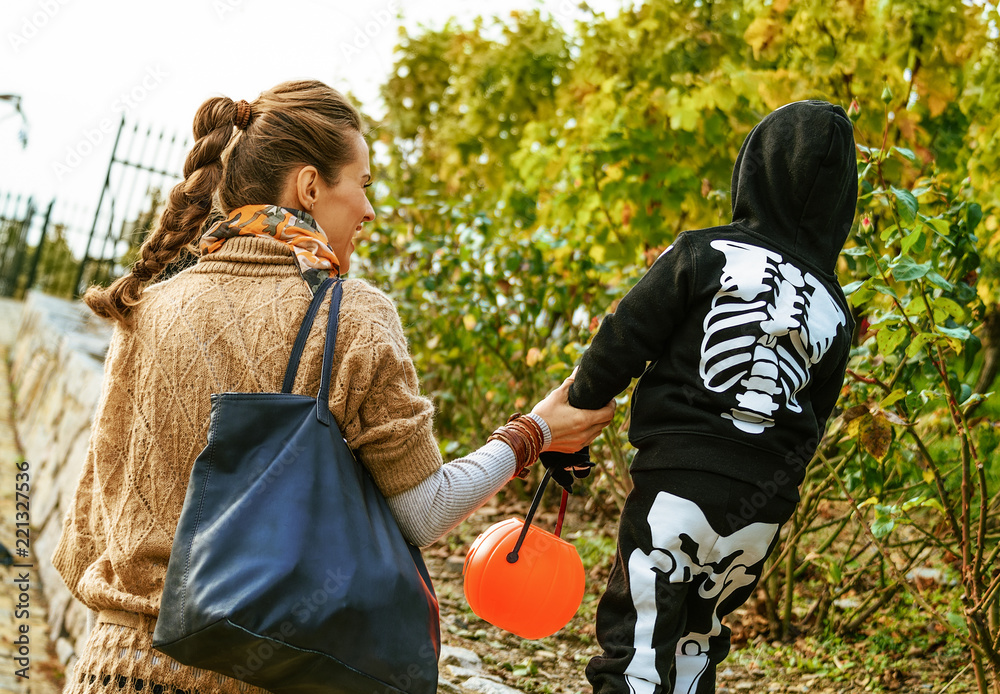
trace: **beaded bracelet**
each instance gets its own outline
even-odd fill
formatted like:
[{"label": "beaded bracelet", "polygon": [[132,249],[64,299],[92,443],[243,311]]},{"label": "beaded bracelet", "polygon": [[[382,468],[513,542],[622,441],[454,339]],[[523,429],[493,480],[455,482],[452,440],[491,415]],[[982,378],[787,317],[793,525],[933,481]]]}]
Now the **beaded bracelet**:
[{"label": "beaded bracelet", "polygon": [[529,466],[538,458],[544,444],[544,435],[540,425],[533,418],[514,413],[505,424],[494,431],[487,441],[500,440],[507,444],[513,451],[515,455],[516,465],[515,476],[524,479],[527,475]]}]

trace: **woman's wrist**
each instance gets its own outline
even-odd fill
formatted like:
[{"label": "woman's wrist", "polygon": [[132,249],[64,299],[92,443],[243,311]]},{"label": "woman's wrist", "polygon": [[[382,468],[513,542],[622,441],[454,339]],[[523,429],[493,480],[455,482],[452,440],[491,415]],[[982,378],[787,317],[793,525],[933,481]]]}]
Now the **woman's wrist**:
[{"label": "woman's wrist", "polygon": [[543,433],[543,440],[542,451],[547,451],[552,442],[552,437],[551,430],[545,420],[539,415],[533,412],[526,415],[525,416],[535,420],[539,425]]},{"label": "woman's wrist", "polygon": [[486,441],[500,440],[509,446],[514,453],[516,462],[515,476],[523,478],[527,476],[527,469],[538,457],[546,445],[546,439],[551,440],[551,432],[546,436],[547,425],[541,417],[529,415],[525,416],[515,412],[508,420],[506,424],[496,429]]}]

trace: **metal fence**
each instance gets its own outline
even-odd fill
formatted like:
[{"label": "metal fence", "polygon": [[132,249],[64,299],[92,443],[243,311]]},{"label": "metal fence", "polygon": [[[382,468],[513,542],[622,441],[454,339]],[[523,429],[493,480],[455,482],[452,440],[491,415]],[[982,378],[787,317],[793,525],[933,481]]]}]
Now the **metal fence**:
[{"label": "metal fence", "polygon": [[0,193],[0,296],[21,297],[29,288],[60,296],[77,297],[91,284],[107,284],[125,272],[146,235],[156,222],[169,189],[180,179],[183,161],[191,145],[187,139],[151,126],[127,125],[123,117],[120,124],[100,194],[94,207],[59,199],[43,200],[12,192]]},{"label": "metal fence", "polygon": [[[0,198],[0,296],[21,297],[29,287],[60,296],[75,296],[75,281],[79,268],[86,227],[93,215],[92,211],[79,204],[54,200],[46,202],[43,207],[33,198],[8,193]],[[78,248],[77,254],[72,251],[74,247]]]}]

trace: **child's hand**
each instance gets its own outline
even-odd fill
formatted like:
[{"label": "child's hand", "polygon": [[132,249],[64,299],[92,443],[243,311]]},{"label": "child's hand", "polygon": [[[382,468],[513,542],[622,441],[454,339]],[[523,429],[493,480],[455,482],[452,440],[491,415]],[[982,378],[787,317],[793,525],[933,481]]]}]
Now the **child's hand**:
[{"label": "child's hand", "polygon": [[614,400],[599,410],[584,410],[575,408],[570,405],[568,399],[569,388],[576,373],[575,368],[573,374],[556,389],[551,392],[532,409],[533,413],[543,418],[548,425],[551,433],[551,443],[545,450],[567,453],[574,453],[589,445],[612,420],[615,408]]},{"label": "child's hand", "polygon": [[543,452],[540,456],[541,463],[548,469],[552,470],[552,479],[559,484],[569,493],[573,493],[573,485],[574,479],[583,479],[589,475],[594,465],[590,458],[589,447],[573,453],[565,453],[553,451]]}]

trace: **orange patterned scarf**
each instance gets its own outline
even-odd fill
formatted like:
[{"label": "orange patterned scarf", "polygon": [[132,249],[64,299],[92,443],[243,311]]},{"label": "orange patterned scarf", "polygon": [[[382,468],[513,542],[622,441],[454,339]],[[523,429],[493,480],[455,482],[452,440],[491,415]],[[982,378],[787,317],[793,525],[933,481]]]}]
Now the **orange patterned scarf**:
[{"label": "orange patterned scarf", "polygon": [[234,209],[227,220],[216,223],[200,240],[200,251],[203,256],[221,248],[226,239],[242,235],[266,235],[289,245],[294,253],[302,276],[313,291],[331,274],[339,275],[340,262],[328,244],[325,234],[321,231],[313,218],[307,212],[271,205],[249,205]]}]

